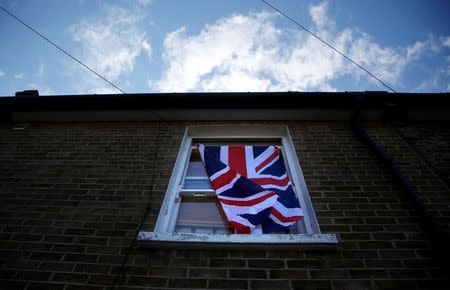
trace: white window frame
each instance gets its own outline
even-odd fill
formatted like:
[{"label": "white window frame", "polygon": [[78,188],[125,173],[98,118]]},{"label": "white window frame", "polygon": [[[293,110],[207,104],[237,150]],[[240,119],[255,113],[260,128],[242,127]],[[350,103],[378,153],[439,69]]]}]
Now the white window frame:
[{"label": "white window frame", "polygon": [[[322,234],[317,221],[297,155],[287,126],[277,125],[198,125],[187,127],[185,132],[160,212],[153,232],[140,231],[138,238],[139,245],[153,245],[162,244],[167,245],[183,243],[190,244],[218,244],[222,245],[229,244],[236,244],[306,245],[310,244],[337,245],[337,237],[333,234]],[[282,152],[292,182],[305,216],[297,224],[300,234],[264,234],[257,236],[253,235],[233,234],[229,235],[211,234],[179,233],[173,232],[181,201],[180,195],[192,148],[194,139],[221,140],[239,141],[244,139],[249,140],[279,139],[281,144]]]}]

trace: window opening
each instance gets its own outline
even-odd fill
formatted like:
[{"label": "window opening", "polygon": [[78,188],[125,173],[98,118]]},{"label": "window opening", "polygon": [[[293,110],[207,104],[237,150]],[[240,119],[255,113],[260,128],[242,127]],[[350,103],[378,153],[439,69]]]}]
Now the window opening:
[{"label": "window opening", "polygon": [[[161,208],[153,232],[141,231],[138,238],[139,244],[179,246],[184,243],[202,244],[210,246],[224,246],[228,244],[245,244],[260,245],[267,244],[285,249],[290,249],[289,245],[293,246],[314,244],[328,246],[333,246],[337,244],[337,237],[333,234],[322,234],[320,230],[292,139],[287,126],[275,125],[199,125],[187,127],[178,154]],[[198,149],[195,144],[202,143],[206,145],[229,145],[233,144],[248,145],[276,145],[280,149],[288,176],[295,190],[296,195],[304,214],[303,218],[298,221],[287,230],[275,234],[251,235],[235,234],[231,231],[215,192],[212,188],[202,163]]]},{"label": "window opening", "polygon": [[[215,192],[211,186],[210,181],[201,158],[198,144],[195,139],[190,149],[189,161],[183,177],[181,190],[178,195],[179,209],[174,228],[174,232],[185,233],[222,234],[231,234],[235,233],[228,223],[226,216]],[[204,146],[221,146],[232,145],[252,146],[256,145],[261,146],[276,146],[280,152],[287,174],[295,191],[288,165],[286,164],[282,148],[280,144],[279,140],[268,143],[263,141],[259,142],[252,140],[252,142],[227,142],[225,145],[223,140],[211,142],[207,140],[197,140],[203,142]],[[285,234],[289,233],[294,234],[299,233],[298,224],[293,224],[289,228],[281,229],[272,233]]]}]

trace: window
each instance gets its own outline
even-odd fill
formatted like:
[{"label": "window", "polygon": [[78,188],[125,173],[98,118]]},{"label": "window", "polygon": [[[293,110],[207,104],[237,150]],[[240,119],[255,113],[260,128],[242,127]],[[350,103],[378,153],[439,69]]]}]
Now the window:
[{"label": "window", "polygon": [[[139,234],[138,240],[144,243],[162,241],[200,243],[259,243],[282,244],[315,243],[336,244],[336,237],[332,234],[321,234],[314,212],[295,150],[287,126],[216,126],[189,126],[186,130],[162,206],[156,224],[154,232],[143,232]],[[197,143],[208,145],[228,145],[232,144],[251,145],[270,145],[277,146],[284,161],[285,166],[304,214],[304,217],[284,231],[271,234],[250,235],[235,234],[233,229],[229,226],[225,215],[215,193],[212,188],[201,159]]]},{"label": "window", "polygon": [[219,234],[233,234],[232,230],[228,226],[225,215],[211,185],[200,156],[198,146],[192,146],[188,163],[183,179],[181,188],[178,195],[179,209],[177,216],[175,220],[175,224],[173,232],[184,233]]}]

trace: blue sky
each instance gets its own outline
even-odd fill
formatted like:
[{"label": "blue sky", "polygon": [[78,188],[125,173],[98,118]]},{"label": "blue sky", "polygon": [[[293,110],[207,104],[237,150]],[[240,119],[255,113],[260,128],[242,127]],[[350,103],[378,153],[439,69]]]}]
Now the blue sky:
[{"label": "blue sky", "polygon": [[[150,92],[223,91],[345,91],[388,90],[360,70],[272,10],[259,0],[208,0],[176,1],[172,0],[58,1],[23,0],[19,1],[0,0],[1,5],[32,26],[128,93]],[[268,0],[274,5],[365,67],[399,92],[450,92],[450,3],[446,0],[350,0],[336,1]],[[119,93],[115,89],[60,52],[0,10],[0,96],[7,96],[26,89],[38,89],[41,94],[74,94]]]}]

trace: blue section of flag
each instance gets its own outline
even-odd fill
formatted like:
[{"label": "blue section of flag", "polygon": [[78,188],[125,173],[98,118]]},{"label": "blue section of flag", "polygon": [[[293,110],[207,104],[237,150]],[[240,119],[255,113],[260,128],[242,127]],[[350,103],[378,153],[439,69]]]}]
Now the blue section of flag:
[{"label": "blue section of flag", "polygon": [[[202,156],[207,173],[229,220],[231,224],[248,227],[250,231],[259,225],[264,233],[271,233],[283,231],[302,217],[301,209],[290,181],[279,149],[273,146],[242,146],[241,150],[229,150],[229,146],[202,146]],[[238,167],[247,169],[247,177],[239,176],[233,169],[233,164],[226,164],[231,152],[238,152],[243,156],[233,156],[234,163]]]},{"label": "blue section of flag", "polygon": [[275,161],[273,165],[268,167],[261,172],[260,174],[265,174],[279,177],[287,173],[284,165],[284,162],[281,155],[277,161]]},{"label": "blue section of flag", "polygon": [[204,150],[204,154],[205,158],[204,162],[205,168],[206,171],[208,176],[212,176],[215,173],[225,168],[227,165],[221,162],[220,159],[220,146],[206,146]]}]

